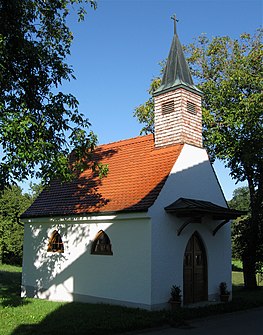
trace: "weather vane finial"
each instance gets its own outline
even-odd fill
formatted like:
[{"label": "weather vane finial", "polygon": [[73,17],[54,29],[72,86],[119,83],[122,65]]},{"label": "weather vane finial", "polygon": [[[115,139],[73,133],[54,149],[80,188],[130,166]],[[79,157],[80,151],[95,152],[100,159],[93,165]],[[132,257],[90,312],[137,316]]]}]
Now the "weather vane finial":
[{"label": "weather vane finial", "polygon": [[171,15],[171,19],[174,20],[174,34],[177,34],[176,27],[176,22],[180,21],[177,19],[175,13],[172,17]]}]

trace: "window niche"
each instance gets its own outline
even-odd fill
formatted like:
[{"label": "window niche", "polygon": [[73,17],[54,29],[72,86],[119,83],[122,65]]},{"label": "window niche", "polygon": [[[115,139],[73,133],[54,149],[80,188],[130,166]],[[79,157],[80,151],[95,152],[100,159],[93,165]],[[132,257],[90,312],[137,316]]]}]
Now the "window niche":
[{"label": "window niche", "polygon": [[91,249],[91,254],[104,255],[113,255],[111,244],[110,240],[107,234],[102,230],[100,230],[97,234],[92,244]]},{"label": "window niche", "polygon": [[63,253],[64,251],[64,245],[61,237],[57,230],[54,230],[49,240],[47,251],[49,252],[58,253]]}]

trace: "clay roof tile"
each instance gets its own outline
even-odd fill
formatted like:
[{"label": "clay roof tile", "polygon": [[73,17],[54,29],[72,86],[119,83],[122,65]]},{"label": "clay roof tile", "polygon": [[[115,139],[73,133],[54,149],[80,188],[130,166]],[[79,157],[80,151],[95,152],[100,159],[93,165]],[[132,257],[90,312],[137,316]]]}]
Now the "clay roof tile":
[{"label": "clay roof tile", "polygon": [[152,135],[147,135],[126,140],[98,146],[96,150],[102,164],[108,164],[109,171],[106,177],[101,179],[93,174],[92,169],[87,169],[75,180],[69,183],[62,184],[57,181],[52,182],[48,188],[44,190],[36,200],[21,217],[40,217],[62,215],[67,215],[89,213],[127,211],[146,211],[154,203],[182,149],[183,145],[179,144],[156,149],[154,146],[154,140]]}]

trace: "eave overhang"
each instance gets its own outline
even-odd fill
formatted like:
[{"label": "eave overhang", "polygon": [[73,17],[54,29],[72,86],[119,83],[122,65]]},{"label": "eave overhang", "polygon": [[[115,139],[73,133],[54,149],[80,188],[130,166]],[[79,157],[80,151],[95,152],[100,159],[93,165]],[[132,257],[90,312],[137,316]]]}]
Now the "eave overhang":
[{"label": "eave overhang", "polygon": [[208,201],[194,199],[180,198],[168,206],[164,208],[167,213],[174,214],[180,218],[186,218],[185,222],[182,225],[178,230],[178,235],[180,235],[182,231],[185,227],[191,223],[201,223],[204,217],[208,216],[215,221],[224,220],[219,223],[213,231],[214,236],[220,228],[224,225],[231,220],[246,214],[248,213],[245,211],[240,211],[220,206]]},{"label": "eave overhang", "polygon": [[157,90],[153,92],[153,95],[154,97],[159,95],[167,93],[174,90],[182,88],[191,92],[197,94],[202,97],[203,96],[203,92],[196,87],[197,86],[191,85],[191,86],[185,83],[180,81],[175,81],[177,82],[170,84],[172,85],[161,85]]}]

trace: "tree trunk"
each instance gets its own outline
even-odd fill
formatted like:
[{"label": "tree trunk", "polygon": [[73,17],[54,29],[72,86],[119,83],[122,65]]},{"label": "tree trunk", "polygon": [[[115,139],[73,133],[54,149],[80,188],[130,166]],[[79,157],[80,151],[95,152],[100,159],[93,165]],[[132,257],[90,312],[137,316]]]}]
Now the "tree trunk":
[{"label": "tree trunk", "polygon": [[256,271],[257,257],[257,252],[259,245],[259,238],[258,233],[259,235],[260,213],[260,205],[259,198],[254,186],[251,169],[250,167],[246,170],[248,171],[247,176],[248,185],[250,193],[250,200],[251,218],[249,224],[249,229],[247,237],[247,246],[242,258],[243,265],[244,285],[246,289],[257,289]]},{"label": "tree trunk", "polygon": [[242,259],[243,265],[243,271],[244,281],[244,285],[246,289],[255,289],[257,288],[256,271],[256,262],[254,257],[249,255],[245,256],[244,255]]},{"label": "tree trunk", "polygon": [[0,265],[4,264],[3,263],[3,250],[1,240],[0,242]]},{"label": "tree trunk", "polygon": [[246,237],[247,241],[245,250],[242,256],[243,268],[244,281],[244,285],[246,289],[256,289],[257,287],[256,272],[257,256],[256,258],[257,253],[258,243],[257,235],[258,229],[257,224],[254,222],[252,217],[249,223],[248,221],[249,226],[249,230],[247,231],[247,235]]}]

